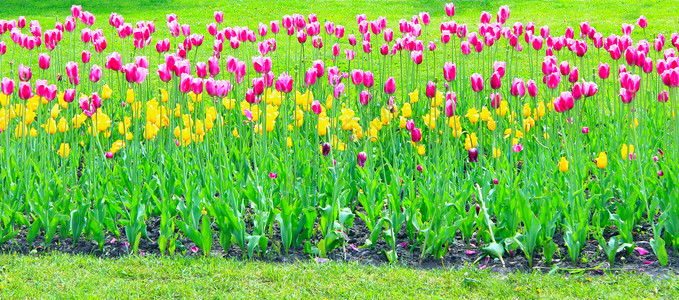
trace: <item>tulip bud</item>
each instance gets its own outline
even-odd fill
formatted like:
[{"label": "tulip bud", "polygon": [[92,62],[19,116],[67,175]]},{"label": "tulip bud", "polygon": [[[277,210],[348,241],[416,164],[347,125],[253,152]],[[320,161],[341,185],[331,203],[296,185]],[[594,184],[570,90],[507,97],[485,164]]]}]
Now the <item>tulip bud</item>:
[{"label": "tulip bud", "polygon": [[470,162],[478,162],[478,149],[476,148],[471,148],[468,152],[468,157]]},{"label": "tulip bud", "polygon": [[360,152],[357,156],[357,165],[360,167],[364,167],[367,159],[367,154],[364,152]]}]

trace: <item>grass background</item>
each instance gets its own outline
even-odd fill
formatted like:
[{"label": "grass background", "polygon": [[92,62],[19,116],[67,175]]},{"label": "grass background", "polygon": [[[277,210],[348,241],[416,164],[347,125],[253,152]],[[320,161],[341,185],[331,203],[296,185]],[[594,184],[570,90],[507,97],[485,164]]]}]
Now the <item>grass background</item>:
[{"label": "grass background", "polygon": [[[425,1],[401,0],[389,1],[323,0],[310,2],[304,1],[259,1],[157,0],[138,0],[132,1],[98,0],[67,1],[63,0],[3,0],[0,18],[9,19],[24,15],[29,21],[33,19],[39,20],[45,29],[49,29],[55,20],[63,20],[65,16],[70,15],[71,4],[79,4],[97,16],[95,27],[109,29],[108,17],[112,11],[122,14],[127,22],[134,23],[139,20],[155,20],[158,29],[168,32],[165,26],[165,15],[173,12],[178,15],[180,23],[189,23],[196,32],[206,33],[206,25],[214,21],[213,12],[219,10],[224,12],[225,26],[247,26],[254,30],[260,21],[267,23],[271,20],[280,19],[283,15],[297,13],[304,14],[317,13],[319,21],[330,20],[347,27],[347,34],[356,31],[355,15],[365,13],[370,20],[382,16],[387,17],[389,26],[398,28],[397,23],[400,18],[409,19],[412,15],[424,11],[429,12],[432,16],[432,24],[438,32],[438,24],[444,17],[444,4],[451,1]],[[649,22],[648,33],[662,32],[666,35],[679,29],[679,14],[672,13],[672,7],[676,8],[679,1],[649,0],[630,0],[571,1],[565,0],[543,1],[534,0],[506,1],[454,1],[456,8],[455,20],[459,23],[467,23],[472,29],[478,23],[480,12],[485,10],[495,14],[501,5],[509,5],[511,13],[508,23],[534,21],[537,26],[548,25],[553,28],[553,33],[562,33],[568,25],[576,28],[581,21],[587,20],[596,28],[606,36],[612,33],[620,34],[620,23],[635,23],[639,15],[645,15]],[[633,35],[635,39],[640,37],[642,31],[637,29]],[[109,38],[109,44],[114,39]]]},{"label": "grass background", "polygon": [[[318,264],[312,261],[290,264],[233,261],[216,258],[178,258],[130,257],[117,260],[104,260],[93,257],[57,254],[40,257],[0,255],[0,297],[5,298],[150,298],[202,298],[219,297],[252,298],[255,294],[265,298],[439,298],[667,298],[679,294],[676,276],[672,275],[664,279],[653,279],[646,275],[632,274],[592,276],[581,274],[567,275],[519,274],[501,275],[469,268],[457,270],[418,270],[394,266],[368,266],[340,263]],[[206,24],[213,22],[213,12],[221,9],[225,14],[224,26],[247,26],[255,30],[258,23],[279,19],[285,14],[317,14],[320,21],[330,20],[347,27],[347,33],[356,32],[355,14],[366,13],[369,19],[385,15],[391,28],[397,27],[397,21],[422,11],[431,12],[433,29],[428,40],[436,39],[439,22],[444,20],[444,1],[218,1],[193,0],[79,1],[3,0],[0,6],[0,19],[12,19],[22,15],[40,21],[44,31],[69,14],[71,4],[80,4],[98,17],[94,28],[104,28],[110,46],[105,52],[120,51],[120,44],[107,23],[110,12],[122,14],[127,22],[154,20],[158,29],[155,40],[168,36],[164,15],[173,12],[178,15],[180,23],[190,23],[193,32],[206,34]],[[457,11],[454,20],[474,27],[482,10],[495,13],[500,5],[507,4],[511,10],[509,23],[534,21],[537,26],[550,25],[553,34],[559,34],[569,25],[576,28],[581,21],[587,20],[605,36],[613,33],[620,34],[620,23],[634,23],[640,14],[649,19],[648,36],[661,32],[668,36],[679,27],[679,16],[674,9],[679,6],[679,1],[533,1],[520,1],[455,1]],[[633,35],[634,40],[642,37],[642,30],[636,29]]]},{"label": "grass background", "polygon": [[289,264],[235,261],[214,257],[202,258],[182,257],[178,258],[132,257],[108,260],[90,257],[56,254],[44,256],[0,256],[0,297],[13,299],[50,297],[62,299],[67,298],[189,298],[193,299],[214,298],[294,298],[313,299],[334,298],[423,299],[462,298],[470,299],[493,298],[551,298],[604,299],[671,298],[679,294],[679,285],[674,275],[651,278],[647,275],[631,274],[593,276],[585,274],[560,274],[544,275],[540,273],[502,275],[485,270],[466,268],[455,270],[421,270],[387,265],[375,266],[331,262],[322,264],[311,261]]}]

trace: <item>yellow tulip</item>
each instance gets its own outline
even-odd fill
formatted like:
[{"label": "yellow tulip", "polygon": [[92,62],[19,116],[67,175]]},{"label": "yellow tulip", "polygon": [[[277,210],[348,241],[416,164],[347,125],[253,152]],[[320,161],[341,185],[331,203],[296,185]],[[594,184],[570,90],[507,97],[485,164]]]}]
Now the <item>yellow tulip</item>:
[{"label": "yellow tulip", "polygon": [[128,88],[126,96],[126,102],[129,104],[131,104],[135,102],[135,94],[133,89],[132,88]]},{"label": "yellow tulip", "polygon": [[410,102],[410,103],[414,103],[418,102],[419,98],[419,91],[420,90],[416,89],[414,91],[408,94]]},{"label": "yellow tulip", "polygon": [[109,99],[111,96],[113,91],[112,90],[108,85],[109,84],[105,84],[102,88],[102,93],[101,97],[104,99]]},{"label": "yellow tulip", "polygon": [[600,152],[595,160],[596,162],[596,164],[599,169],[603,169],[606,168],[607,164],[607,154],[604,152]]},{"label": "yellow tulip", "polygon": [[57,154],[61,156],[63,158],[68,158],[68,157],[70,153],[70,145],[67,143],[62,143],[59,148],[57,152]]},{"label": "yellow tulip", "polygon": [[57,132],[57,125],[55,120],[51,118],[49,118],[46,125],[45,123],[43,126],[48,134],[53,134]]},{"label": "yellow tulip", "polygon": [[163,89],[160,90],[161,94],[161,101],[165,103],[169,101],[169,95],[167,90]]},{"label": "yellow tulip", "polygon": [[569,162],[565,157],[561,157],[560,161],[558,163],[558,167],[561,172],[567,172],[569,168]]},{"label": "yellow tulip", "polygon": [[68,123],[64,117],[61,117],[61,118],[58,123],[57,126],[60,133],[64,133],[64,132],[68,131]]}]

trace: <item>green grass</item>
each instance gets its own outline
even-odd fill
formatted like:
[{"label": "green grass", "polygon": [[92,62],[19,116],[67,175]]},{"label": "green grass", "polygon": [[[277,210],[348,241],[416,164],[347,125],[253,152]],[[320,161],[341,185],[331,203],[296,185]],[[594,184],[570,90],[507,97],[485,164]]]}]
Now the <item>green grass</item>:
[{"label": "green grass", "polygon": [[[252,298],[257,295],[264,298],[472,298],[668,298],[679,293],[679,288],[674,274],[667,279],[653,279],[645,275],[631,274],[592,276],[584,275],[500,274],[470,269],[425,271],[393,266],[366,266],[342,263],[317,264],[313,262],[303,262],[295,265],[236,261],[214,258],[180,258],[132,257],[115,260],[102,260],[95,257],[58,255],[47,256],[0,256],[0,297],[13,299],[50,297],[55,298],[210,298],[215,297]],[[366,13],[371,20],[381,15],[387,17],[390,27],[395,28],[399,19],[407,18],[421,11],[432,13],[434,39],[443,16],[443,4],[449,1],[316,1],[313,5],[305,1],[244,1],[166,0],[106,1],[84,0],[78,2],[98,17],[94,28],[104,28],[109,42],[107,53],[120,50],[121,46],[108,24],[108,17],[111,12],[120,13],[131,23],[141,20],[155,20],[158,30],[155,40],[168,36],[165,20],[166,13],[176,13],[181,21],[192,25],[192,31],[207,34],[205,25],[214,21],[212,15],[215,10],[225,11],[225,26],[247,26],[254,29],[258,23],[281,18],[284,14],[303,13],[316,13],[321,21],[330,20],[347,27],[347,33],[356,32],[355,14]],[[477,24],[480,11],[496,12],[500,5],[507,4],[511,7],[510,23],[534,21],[538,26],[549,25],[554,33],[560,33],[569,25],[576,28],[580,21],[587,20],[603,34],[620,33],[620,23],[634,23],[639,15],[645,15],[649,21],[648,34],[661,32],[668,36],[679,27],[679,16],[670,9],[678,6],[679,1],[525,1],[456,1],[457,13],[454,18],[458,23]],[[54,21],[70,14],[71,1],[57,0],[2,0],[0,19],[10,19],[23,15],[40,21],[44,30],[52,28]],[[633,38],[642,38],[642,31],[636,28]]]},{"label": "green grass", "polygon": [[622,274],[597,276],[556,274],[552,275],[515,273],[506,275],[471,269],[426,271],[394,266],[365,266],[356,264],[303,262],[296,264],[282,264],[225,260],[220,258],[180,258],[134,257],[107,260],[91,257],[57,254],[44,257],[0,255],[0,297],[16,299],[29,298],[164,298],[190,298],[194,299],[213,298],[301,298],[305,299],[340,298],[412,298],[416,299],[465,298],[473,299],[488,298],[589,298],[596,299],[667,298],[679,294],[679,285],[674,275],[663,279],[653,279],[645,275]]},{"label": "green grass", "polygon": [[[259,1],[157,0],[116,1],[110,0],[83,0],[75,1],[94,14],[98,18],[95,27],[108,28],[108,16],[112,11],[121,14],[132,24],[139,20],[155,20],[159,29],[167,31],[164,23],[166,14],[173,12],[179,16],[179,21],[191,24],[198,32],[206,33],[205,25],[214,21],[213,12],[217,10],[224,11],[225,26],[248,26],[254,30],[260,21],[267,23],[271,20],[279,19],[285,14],[299,13],[303,14],[316,13],[321,22],[328,20],[347,26],[347,34],[356,31],[355,14],[365,13],[371,19],[381,16],[387,17],[391,28],[396,27],[399,19],[407,18],[422,11],[431,12],[433,25],[438,31],[438,25],[444,16],[443,5],[449,1],[344,1],[330,0],[314,1],[313,5],[305,1]],[[557,0],[553,1],[511,0],[502,1],[453,1],[456,5],[456,14],[453,19],[460,23],[466,23],[475,28],[481,11],[497,12],[499,6],[506,4],[511,8],[510,25],[517,21],[523,22],[534,21],[538,26],[547,25],[562,33],[566,26],[577,27],[580,22],[587,20],[606,36],[612,33],[620,34],[620,23],[635,23],[639,15],[645,15],[649,21],[647,32],[662,32],[668,34],[675,31],[679,22],[679,15],[670,13],[666,8],[676,6],[679,1],[644,0],[640,1],[575,1]],[[70,6],[74,1],[56,0],[47,1],[37,0],[4,0],[0,13],[0,18],[15,18],[21,15],[41,21],[44,30],[50,28],[56,18],[62,19],[70,13]],[[636,29],[634,39],[641,37],[641,30]]]}]

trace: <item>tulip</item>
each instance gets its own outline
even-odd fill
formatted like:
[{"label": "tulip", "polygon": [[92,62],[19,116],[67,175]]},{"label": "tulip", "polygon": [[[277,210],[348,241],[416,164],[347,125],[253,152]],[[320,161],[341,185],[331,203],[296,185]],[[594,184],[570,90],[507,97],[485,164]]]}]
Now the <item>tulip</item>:
[{"label": "tulip", "polygon": [[315,84],[316,83],[317,73],[317,69],[313,67],[310,67],[306,72],[304,81],[306,86],[311,86]]},{"label": "tulip", "polygon": [[217,23],[221,23],[223,22],[224,14],[222,11],[218,11],[214,12],[214,18]]},{"label": "tulip", "polygon": [[207,65],[203,62],[199,62],[195,64],[196,70],[196,76],[202,78],[208,77],[207,76]]},{"label": "tulip", "polygon": [[581,83],[580,82],[576,82],[573,86],[571,93],[572,93],[574,99],[577,100],[581,99],[581,98],[583,94],[583,88]]},{"label": "tulip", "polygon": [[501,86],[501,78],[500,73],[494,71],[491,77],[491,88],[495,90],[499,89]]},{"label": "tulip", "polygon": [[32,74],[30,67],[24,66],[26,65],[20,64],[18,70],[18,74],[21,82],[22,81],[30,81]]},{"label": "tulip", "polygon": [[436,95],[436,88],[435,84],[431,81],[430,80],[427,84],[426,89],[426,93],[425,93],[428,98],[434,98]]},{"label": "tulip", "polygon": [[191,90],[192,83],[193,79],[191,75],[186,73],[182,73],[180,79],[179,90],[184,93],[189,93]]},{"label": "tulip", "polygon": [[7,96],[11,95],[13,93],[15,86],[15,82],[9,78],[5,77],[2,80],[1,85],[2,93]]},{"label": "tulip", "polygon": [[409,131],[413,131],[415,128],[415,124],[413,120],[411,119],[406,122],[406,129]]},{"label": "tulip", "polygon": [[569,162],[565,157],[561,157],[560,161],[558,163],[558,169],[562,172],[567,172],[569,168]]},{"label": "tulip", "polygon": [[658,101],[664,103],[666,103],[669,99],[669,94],[667,90],[664,90],[660,92],[658,96]]},{"label": "tulip", "polygon": [[363,82],[364,73],[362,70],[358,69],[355,69],[351,71],[351,80],[354,85],[361,85]]},{"label": "tulip", "polygon": [[286,73],[282,73],[284,74],[279,75],[278,79],[276,80],[275,87],[277,91],[284,93],[290,93],[293,87],[293,83],[292,78]]},{"label": "tulip", "polygon": [[464,55],[469,55],[471,52],[471,45],[470,43],[466,41],[462,41],[461,44],[461,50]]},{"label": "tulip", "polygon": [[169,82],[172,78],[172,74],[166,64],[161,64],[159,65],[158,66],[158,70],[157,72],[162,82]]},{"label": "tulip", "polygon": [[417,143],[421,141],[422,137],[421,132],[419,128],[414,128],[411,132],[411,138],[412,142]]},{"label": "tulip", "polygon": [[524,96],[526,91],[526,87],[524,82],[523,80],[518,78],[514,78],[510,91],[511,95],[515,97],[522,97]]},{"label": "tulip", "polygon": [[449,3],[445,4],[445,12],[448,17],[453,17],[455,14],[455,5],[452,3]]},{"label": "tulip", "polygon": [[534,98],[537,97],[538,90],[536,84],[536,82],[532,80],[528,80],[528,81],[526,84],[526,88],[528,92],[529,96]]},{"label": "tulip", "polygon": [[582,127],[582,133],[584,134],[588,134],[589,132],[589,127]]},{"label": "tulip", "polygon": [[64,92],[64,97],[63,95],[64,102],[69,103],[73,102],[75,98],[75,89],[66,89]]},{"label": "tulip", "polygon": [[622,102],[626,104],[628,104],[632,102],[632,99],[633,101],[635,97],[635,93],[628,90],[624,88],[621,88],[619,94],[619,96]]},{"label": "tulip", "polygon": [[364,167],[367,159],[367,154],[364,152],[360,152],[357,156],[357,165],[360,167]]},{"label": "tulip", "polygon": [[599,63],[598,72],[599,77],[602,79],[607,79],[609,76],[610,72],[610,68],[608,64],[606,63]]},{"label": "tulip", "polygon": [[102,76],[102,69],[96,64],[92,66],[89,77],[90,81],[94,83],[98,82]]},{"label": "tulip", "polygon": [[30,82],[23,82],[23,81],[19,83],[19,95],[20,99],[25,100],[29,99],[29,98],[33,97],[33,92],[31,88]]},{"label": "tulip", "polygon": [[411,58],[415,64],[421,64],[423,59],[423,56],[421,51],[412,51],[411,54]]},{"label": "tulip", "polygon": [[369,71],[365,71],[363,74],[363,83],[366,88],[371,88],[374,84],[374,77],[373,73]]},{"label": "tulip", "polygon": [[193,79],[191,83],[192,92],[197,95],[200,95],[203,91],[203,80],[200,78],[193,78]]},{"label": "tulip", "polygon": [[120,71],[122,68],[122,60],[120,56],[117,52],[112,53],[106,57],[106,62],[105,67],[108,69],[115,71]]},{"label": "tulip", "polygon": [[331,148],[331,147],[330,143],[326,143],[328,142],[322,144],[322,155],[327,157],[330,152]]},{"label": "tulip", "polygon": [[45,70],[49,69],[50,65],[50,57],[49,55],[45,53],[41,53],[38,58],[39,64],[39,68],[43,70]]},{"label": "tulip", "polygon": [[596,164],[599,169],[603,169],[607,167],[607,163],[609,162],[607,160],[607,156],[606,152],[600,152],[595,160]]},{"label": "tulip", "polygon": [[456,108],[457,97],[455,92],[448,92],[446,96],[446,107],[445,105],[446,112],[446,116],[450,118],[451,117],[455,114]]},{"label": "tulip", "polygon": [[502,101],[502,97],[500,93],[496,93],[494,92],[490,94],[491,103],[491,107],[495,109],[497,109],[499,108]]},{"label": "tulip", "polygon": [[322,108],[320,102],[316,100],[314,100],[313,102],[312,100],[311,107],[312,111],[314,114],[318,115],[322,112]]},{"label": "tulip", "polygon": [[451,63],[452,62],[446,62],[443,67],[443,69],[444,79],[449,82],[454,81],[456,76],[456,65]]},{"label": "tulip", "polygon": [[476,148],[472,148],[468,150],[468,157],[470,162],[478,162],[478,149]]},{"label": "tulip", "polygon": [[518,153],[522,151],[523,149],[523,148],[522,144],[518,143],[516,145],[515,143],[512,147],[513,152]]},{"label": "tulip", "polygon": [[570,83],[574,83],[577,81],[578,81],[579,76],[579,72],[577,67],[573,67],[569,75],[568,79]]},{"label": "tulip", "polygon": [[334,98],[338,99],[343,95],[345,90],[345,86],[343,82],[342,84],[341,82],[335,86],[333,93]]},{"label": "tulip", "polygon": [[483,90],[483,76],[477,73],[473,73],[475,74],[472,74],[470,79],[471,79],[472,88],[474,92],[479,92]]},{"label": "tulip", "polygon": [[368,105],[372,98],[372,94],[367,90],[363,90],[359,95],[359,100],[362,105]]},{"label": "tulip", "polygon": [[385,83],[384,90],[385,93],[390,95],[394,94],[396,87],[395,81],[393,77],[389,77]]}]

